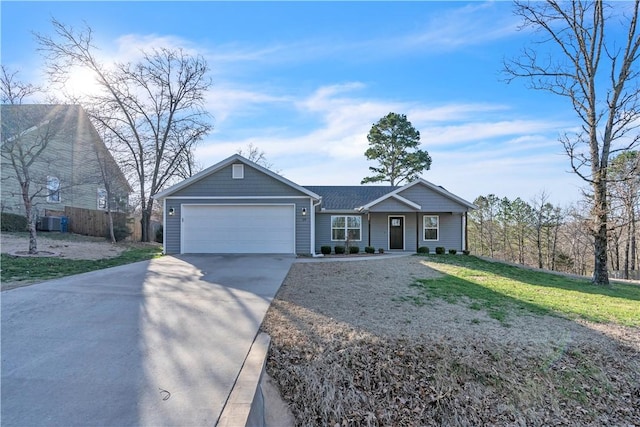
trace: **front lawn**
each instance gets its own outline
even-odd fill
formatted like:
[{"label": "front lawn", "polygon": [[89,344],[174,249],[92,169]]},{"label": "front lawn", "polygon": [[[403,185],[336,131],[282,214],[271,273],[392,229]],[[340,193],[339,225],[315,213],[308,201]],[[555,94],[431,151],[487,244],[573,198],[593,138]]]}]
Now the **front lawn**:
[{"label": "front lawn", "polygon": [[444,274],[443,277],[417,280],[413,286],[420,289],[419,296],[413,298],[415,302],[421,303],[431,298],[440,298],[450,302],[456,302],[464,298],[468,301],[470,308],[484,310],[492,317],[503,322],[508,322],[509,315],[520,310],[540,314],[558,314],[571,318],[578,318],[601,323],[614,323],[629,326],[640,326],[640,286],[634,284],[614,283],[608,286],[597,286],[584,279],[579,279],[488,261],[473,256],[427,255],[423,258],[430,267]]}]

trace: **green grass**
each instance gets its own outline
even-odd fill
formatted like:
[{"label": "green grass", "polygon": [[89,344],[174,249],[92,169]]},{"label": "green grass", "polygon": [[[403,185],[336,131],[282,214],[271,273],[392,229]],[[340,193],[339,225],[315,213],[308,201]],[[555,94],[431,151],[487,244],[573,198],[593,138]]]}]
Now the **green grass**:
[{"label": "green grass", "polygon": [[412,285],[420,290],[420,295],[424,298],[439,298],[452,303],[465,302],[473,309],[486,311],[489,316],[505,323],[508,316],[520,313],[547,314],[561,315],[571,318],[579,318],[601,323],[615,323],[623,325],[640,327],[640,286],[631,284],[613,283],[608,286],[597,286],[584,279],[577,279],[513,266],[501,263],[482,260],[473,256],[429,255],[424,257],[431,267],[443,273],[443,277],[432,279],[419,279]]},{"label": "green grass", "polygon": [[161,256],[162,248],[158,246],[135,248],[128,249],[116,257],[98,260],[85,260],[67,259],[54,257],[46,258],[17,257],[5,254],[0,255],[1,268],[0,279],[3,283],[7,281],[30,281],[47,280],[117,266],[150,259]]}]

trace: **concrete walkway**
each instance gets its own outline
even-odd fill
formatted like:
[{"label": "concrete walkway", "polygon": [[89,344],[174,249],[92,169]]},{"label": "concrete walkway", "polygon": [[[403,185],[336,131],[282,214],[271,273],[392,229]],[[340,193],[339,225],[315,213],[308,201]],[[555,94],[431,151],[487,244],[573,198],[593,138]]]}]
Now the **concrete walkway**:
[{"label": "concrete walkway", "polygon": [[1,293],[2,348],[1,423],[7,426],[215,426],[225,405],[269,305],[295,259],[291,256],[166,256],[158,259],[50,281]]}]

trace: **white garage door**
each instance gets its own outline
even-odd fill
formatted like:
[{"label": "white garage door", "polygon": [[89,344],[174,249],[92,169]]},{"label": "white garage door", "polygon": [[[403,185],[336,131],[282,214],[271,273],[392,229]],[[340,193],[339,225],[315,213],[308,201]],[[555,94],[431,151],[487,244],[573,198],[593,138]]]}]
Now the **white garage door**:
[{"label": "white garage door", "polygon": [[182,205],[182,253],[295,253],[295,209],[293,205]]}]

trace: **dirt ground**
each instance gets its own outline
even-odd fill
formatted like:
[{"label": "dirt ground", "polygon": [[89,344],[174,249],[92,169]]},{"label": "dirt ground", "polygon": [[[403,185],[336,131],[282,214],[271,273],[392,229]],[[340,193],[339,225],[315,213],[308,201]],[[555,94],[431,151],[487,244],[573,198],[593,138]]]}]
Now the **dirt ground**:
[{"label": "dirt ground", "polygon": [[[50,252],[60,257],[72,259],[84,259],[93,260],[116,257],[128,247],[124,244],[112,244],[104,238],[59,233],[55,232],[39,232],[37,235],[38,251]],[[3,233],[0,236],[0,252],[11,254],[18,252],[28,251],[29,244],[28,235],[25,233]]]},{"label": "dirt ground", "polygon": [[578,322],[551,316],[511,315],[506,324],[492,319],[484,311],[471,309],[467,303],[451,304],[435,299],[422,306],[410,302],[415,291],[408,285],[416,279],[437,275],[420,257],[409,257],[350,262],[295,263],[265,318],[263,329],[273,337],[267,368],[295,416],[297,425],[361,426],[484,425],[640,425],[640,328]]}]

